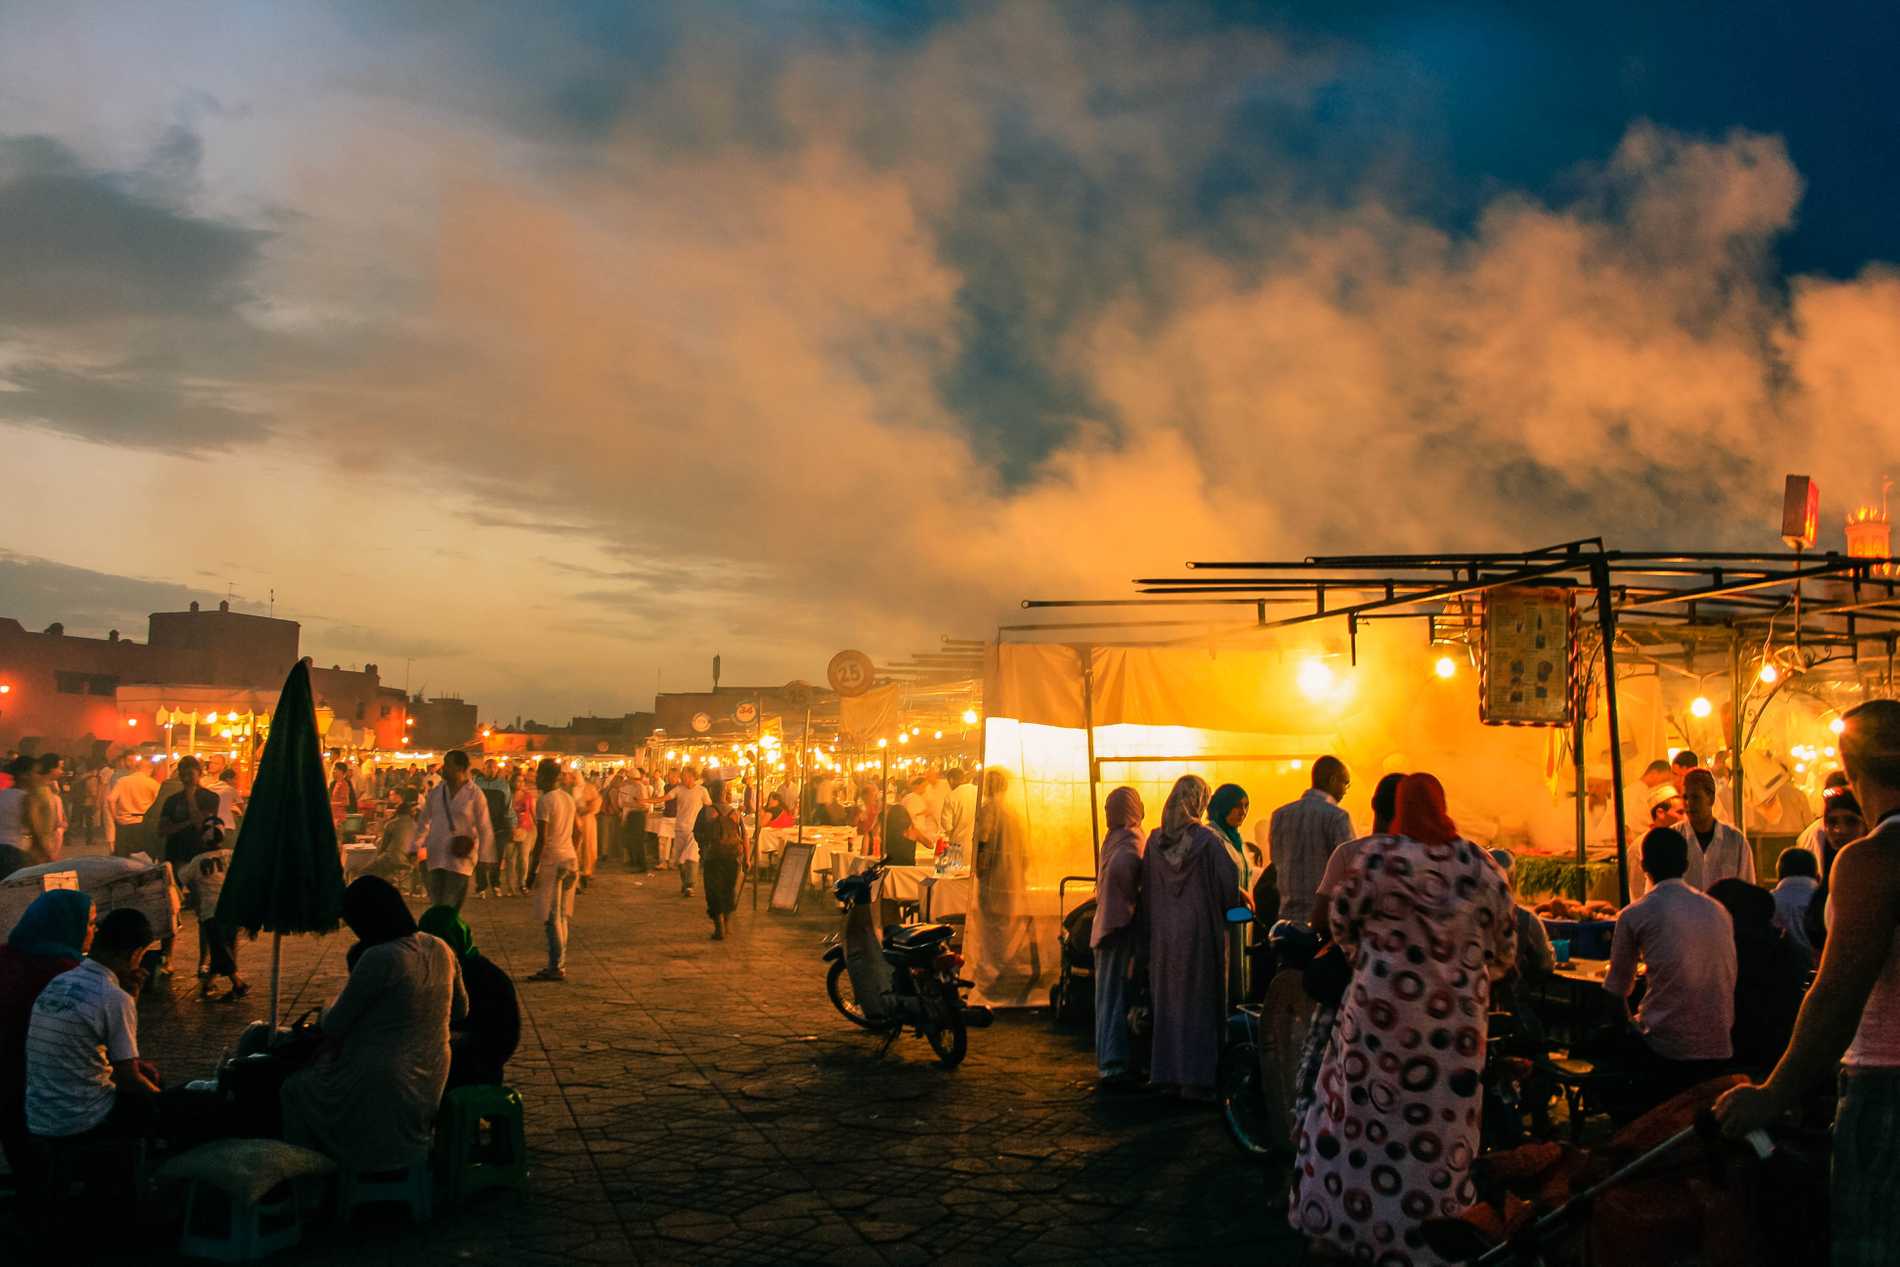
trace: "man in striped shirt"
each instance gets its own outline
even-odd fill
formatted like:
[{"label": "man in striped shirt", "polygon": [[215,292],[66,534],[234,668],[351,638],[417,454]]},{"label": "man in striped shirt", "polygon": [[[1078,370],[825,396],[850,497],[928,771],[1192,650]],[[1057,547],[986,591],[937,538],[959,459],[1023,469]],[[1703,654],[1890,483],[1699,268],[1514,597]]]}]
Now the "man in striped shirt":
[{"label": "man in striped shirt", "polygon": [[49,982],[34,1004],[27,1031],[25,1115],[29,1132],[40,1138],[68,1138],[92,1132],[103,1134],[139,1134],[151,1119],[160,1088],[155,1067],[139,1058],[134,994],[144,983],[140,962],[156,941],[148,917],[134,908],[120,908],[100,919],[88,959]]},{"label": "man in striped shirt", "polygon": [[1341,759],[1327,754],[1314,762],[1311,774],[1312,786],[1298,799],[1274,811],[1267,826],[1267,851],[1274,866],[1280,899],[1280,918],[1303,923],[1311,922],[1318,888],[1334,848],[1356,836],[1349,813],[1338,804],[1350,786],[1350,773]]}]

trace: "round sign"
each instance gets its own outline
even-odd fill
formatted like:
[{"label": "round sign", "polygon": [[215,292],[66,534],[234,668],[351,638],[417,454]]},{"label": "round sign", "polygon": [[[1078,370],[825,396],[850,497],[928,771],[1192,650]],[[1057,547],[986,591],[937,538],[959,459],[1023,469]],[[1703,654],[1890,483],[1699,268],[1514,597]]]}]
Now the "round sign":
[{"label": "round sign", "polygon": [[754,703],[746,702],[738,705],[735,710],[735,719],[742,724],[749,724],[756,720],[758,713],[757,707]]},{"label": "round sign", "polygon": [[872,661],[863,653],[852,649],[838,652],[830,661],[828,667],[828,680],[833,690],[841,696],[849,697],[863,694],[871,688],[875,673]]},{"label": "round sign", "polygon": [[691,722],[691,726],[695,733],[704,734],[710,731],[712,724],[712,719],[709,714],[701,712],[693,715]]},{"label": "round sign", "polygon": [[609,743],[605,740],[601,740],[596,742],[596,748],[598,752],[604,753],[609,750]]}]

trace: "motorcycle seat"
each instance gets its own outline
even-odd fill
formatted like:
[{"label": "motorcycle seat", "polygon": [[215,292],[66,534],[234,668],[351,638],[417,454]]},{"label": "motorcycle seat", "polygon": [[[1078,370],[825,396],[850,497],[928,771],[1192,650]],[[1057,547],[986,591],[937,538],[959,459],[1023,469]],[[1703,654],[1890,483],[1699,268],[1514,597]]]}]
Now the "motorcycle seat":
[{"label": "motorcycle seat", "polygon": [[935,923],[910,925],[886,929],[886,942],[894,948],[907,949],[919,949],[943,943],[954,936],[954,928],[946,924]]}]

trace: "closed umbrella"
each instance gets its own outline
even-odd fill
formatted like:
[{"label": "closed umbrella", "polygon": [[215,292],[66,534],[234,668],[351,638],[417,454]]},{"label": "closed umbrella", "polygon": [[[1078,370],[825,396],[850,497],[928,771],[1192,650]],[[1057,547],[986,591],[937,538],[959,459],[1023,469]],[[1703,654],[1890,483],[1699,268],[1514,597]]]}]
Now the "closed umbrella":
[{"label": "closed umbrella", "polygon": [[338,845],[322,768],[321,751],[307,661],[298,661],[285,681],[259,763],[216,912],[217,920],[253,933],[266,929],[273,934],[271,976],[270,1023],[274,1031],[278,1021],[281,938],[286,933],[328,933],[337,927],[341,914],[344,886]]}]

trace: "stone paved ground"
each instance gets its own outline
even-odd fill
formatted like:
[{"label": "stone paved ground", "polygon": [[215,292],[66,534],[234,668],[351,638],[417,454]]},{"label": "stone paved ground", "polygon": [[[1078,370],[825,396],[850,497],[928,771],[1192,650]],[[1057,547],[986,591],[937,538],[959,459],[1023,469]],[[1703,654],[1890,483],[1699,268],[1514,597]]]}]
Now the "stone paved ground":
[{"label": "stone paved ground", "polygon": [[[831,1009],[822,986],[821,939],[834,925],[830,901],[809,898],[796,918],[742,909],[730,942],[710,943],[700,901],[680,899],[673,876],[640,877],[614,871],[579,898],[567,983],[523,983],[545,956],[528,900],[470,901],[467,913],[482,949],[521,981],[525,1033],[509,1077],[525,1098],[533,1174],[526,1194],[485,1194],[418,1233],[397,1216],[366,1215],[353,1232],[321,1228],[285,1264],[608,1263],[1133,1263],[1185,1261],[1213,1255],[1276,1263],[1304,1262],[1265,1173],[1242,1163],[1213,1114],[1154,1097],[1097,1097],[1086,1037],[1052,1030],[1046,1011],[1006,1014],[992,1030],[972,1032],[969,1057],[957,1071],[941,1070],[923,1040],[904,1037],[880,1060],[877,1040],[852,1029]],[[264,940],[240,950],[257,990],[240,1004],[200,1004],[187,976],[141,1003],[142,1044],[172,1082],[203,1074],[246,1021],[263,1015],[268,953]],[[286,942],[285,1014],[326,1002],[340,986],[347,935]],[[196,927],[189,924],[178,948],[180,964],[193,963]]]}]

